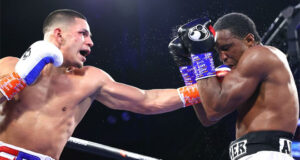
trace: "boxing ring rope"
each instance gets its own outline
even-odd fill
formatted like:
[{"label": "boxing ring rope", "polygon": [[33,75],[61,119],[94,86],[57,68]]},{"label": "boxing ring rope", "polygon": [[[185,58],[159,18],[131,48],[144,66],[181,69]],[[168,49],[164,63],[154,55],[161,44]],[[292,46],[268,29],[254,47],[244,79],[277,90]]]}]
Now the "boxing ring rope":
[{"label": "boxing ring rope", "polygon": [[130,152],[120,149],[108,146],[93,142],[81,139],[74,137],[70,137],[68,141],[66,146],[69,148],[73,149],[90,153],[106,157],[121,160],[161,160],[159,159],[154,158],[147,156],[141,155],[136,153]]}]

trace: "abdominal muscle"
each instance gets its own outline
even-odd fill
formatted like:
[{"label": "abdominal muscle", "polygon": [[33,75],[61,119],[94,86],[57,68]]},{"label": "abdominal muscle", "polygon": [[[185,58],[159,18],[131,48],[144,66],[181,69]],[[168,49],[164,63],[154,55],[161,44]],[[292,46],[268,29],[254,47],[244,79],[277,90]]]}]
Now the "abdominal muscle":
[{"label": "abdominal muscle", "polygon": [[[49,96],[49,94],[37,94],[27,93],[33,91],[30,88],[21,93],[19,100],[13,100],[3,105],[2,116],[2,120],[0,123],[0,141],[46,155],[47,155],[58,160],[67,141],[82,118],[87,111],[92,102],[91,97],[85,97],[83,93],[74,94],[74,90],[67,91],[59,96]],[[33,89],[38,92],[40,90]],[[73,92],[72,94],[67,92]]]}]

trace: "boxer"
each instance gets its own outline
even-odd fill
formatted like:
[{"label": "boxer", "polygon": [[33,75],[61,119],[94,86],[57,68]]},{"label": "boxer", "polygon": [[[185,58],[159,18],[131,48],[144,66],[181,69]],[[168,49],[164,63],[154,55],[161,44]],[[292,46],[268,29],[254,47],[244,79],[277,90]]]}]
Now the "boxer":
[{"label": "boxer", "polygon": [[59,159],[65,145],[71,135],[78,124],[82,119],[94,100],[98,101],[112,109],[126,110],[142,114],[158,114],[173,111],[188,105],[188,92],[182,93],[187,89],[161,89],[143,90],[138,88],[114,81],[110,75],[101,69],[91,66],[83,66],[87,56],[90,54],[93,43],[89,26],[86,18],[81,14],[75,11],[67,9],[63,9],[54,11],[48,15],[44,22],[43,28],[44,40],[34,43],[23,55],[20,59],[13,57],[5,57],[0,60],[0,96],[1,102],[0,137],[0,159],[26,159],[30,160],[49,159]]},{"label": "boxer", "polygon": [[[293,159],[291,156],[291,141],[297,127],[297,123],[299,114],[299,101],[296,86],[285,54],[275,47],[263,45],[257,32],[254,22],[246,15],[239,13],[231,13],[223,16],[217,20],[213,27],[211,21],[206,18],[197,19],[181,26],[178,31],[178,34],[182,44],[189,53],[176,54],[179,56],[188,57],[191,61],[197,83],[200,98],[202,103],[196,107],[200,108],[195,112],[202,111],[200,121],[206,125],[211,125],[220,120],[225,116],[236,110],[238,112],[236,124],[236,140],[231,143],[229,149],[230,158],[233,160],[251,160],[262,159],[266,160]],[[222,63],[232,68],[220,84],[215,76],[216,72],[213,59],[213,47],[218,53]]]}]

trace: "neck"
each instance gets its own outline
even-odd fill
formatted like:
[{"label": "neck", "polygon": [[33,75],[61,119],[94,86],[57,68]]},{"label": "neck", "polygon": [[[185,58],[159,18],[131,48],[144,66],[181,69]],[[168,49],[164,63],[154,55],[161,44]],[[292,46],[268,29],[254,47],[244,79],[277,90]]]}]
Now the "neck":
[{"label": "neck", "polygon": [[43,72],[43,75],[47,75],[60,74],[66,74],[71,72],[75,69],[74,68],[69,66],[68,67],[64,66],[58,67],[53,66],[55,65],[49,64],[47,65],[46,65],[42,72]]}]

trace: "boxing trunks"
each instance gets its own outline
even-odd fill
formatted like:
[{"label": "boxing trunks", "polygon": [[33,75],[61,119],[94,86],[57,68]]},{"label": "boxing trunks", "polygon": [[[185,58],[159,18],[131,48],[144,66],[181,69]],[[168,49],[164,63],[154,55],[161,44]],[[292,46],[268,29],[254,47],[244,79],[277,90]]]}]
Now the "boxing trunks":
[{"label": "boxing trunks", "polygon": [[40,153],[33,152],[25,149],[8,144],[5,143],[0,141],[0,160],[54,160],[54,159],[48,156],[40,154]]},{"label": "boxing trunks", "polygon": [[293,159],[291,155],[291,143],[293,136],[291,133],[279,131],[257,131],[255,132],[251,132],[243,136],[232,142],[231,143],[229,149],[229,153],[231,160],[293,160]]}]

